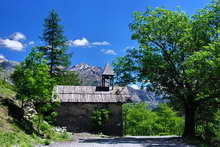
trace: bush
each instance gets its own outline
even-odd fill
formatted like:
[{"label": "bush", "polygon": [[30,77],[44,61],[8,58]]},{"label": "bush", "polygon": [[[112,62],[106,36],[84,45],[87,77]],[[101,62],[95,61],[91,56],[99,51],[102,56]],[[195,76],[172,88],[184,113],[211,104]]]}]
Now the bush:
[{"label": "bush", "polygon": [[[214,111],[207,110],[207,107],[205,110],[207,111],[203,112],[205,111],[200,111],[200,113],[198,117],[196,131],[197,135],[201,137],[207,144],[211,144],[213,146],[220,146],[220,110]],[[208,116],[210,117],[207,117]]]},{"label": "bush", "polygon": [[144,103],[139,103],[141,104],[127,104],[123,105],[124,124],[124,134],[135,135],[151,135],[155,134],[154,131],[155,125],[155,121],[159,118],[157,118],[158,116],[150,110],[148,109],[148,105]]},{"label": "bush", "polygon": [[43,138],[48,139],[50,141],[59,141],[70,140],[71,138],[71,134],[66,131],[67,130],[62,129],[62,132],[58,131],[51,125],[47,122],[43,120],[41,116],[40,115],[36,115],[32,120],[34,126],[38,131],[39,134],[43,136]]},{"label": "bush", "polygon": [[184,121],[182,117],[177,116],[176,112],[173,111],[168,105],[164,104],[160,105],[159,107],[154,110],[149,109],[148,105],[145,103],[139,103],[137,104],[127,104],[123,105],[124,125],[124,134],[129,135],[178,135],[182,134]]},{"label": "bush", "polygon": [[92,124],[95,132],[96,131],[98,133],[103,133],[104,126],[106,121],[109,119],[110,111],[104,108],[96,108],[96,110],[92,112],[91,118],[92,122]]},{"label": "bush", "polygon": [[166,104],[160,104],[159,107],[153,110],[158,116],[158,121],[157,119],[156,124],[160,127],[156,127],[158,128],[158,133],[160,133],[170,135],[182,135],[184,125],[184,121],[182,117],[179,117],[175,111],[173,111],[173,109]]}]

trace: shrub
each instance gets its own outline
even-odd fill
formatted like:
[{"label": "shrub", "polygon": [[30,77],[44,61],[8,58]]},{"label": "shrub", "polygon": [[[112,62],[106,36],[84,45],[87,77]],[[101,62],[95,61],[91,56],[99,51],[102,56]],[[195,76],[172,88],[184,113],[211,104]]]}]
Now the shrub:
[{"label": "shrub", "polygon": [[[207,108],[204,109],[207,111],[200,111],[199,118],[197,118],[197,124],[196,131],[197,135],[201,137],[207,144],[211,144],[213,146],[220,146],[220,110],[214,111],[207,110]],[[214,108],[210,109],[213,110],[213,109]],[[208,116],[210,117],[207,117]]]},{"label": "shrub", "polygon": [[156,124],[160,125],[160,127],[158,127],[158,133],[160,133],[170,135],[174,134],[177,135],[182,135],[184,125],[184,121],[182,117],[178,117],[177,113],[170,107],[166,104],[160,104],[159,107],[154,110],[153,110],[158,116],[158,121],[157,119]]},{"label": "shrub", "polygon": [[92,112],[91,118],[92,122],[92,123],[94,130],[95,131],[99,133],[103,133],[104,126],[105,122],[109,119],[110,111],[104,108],[96,108],[96,110]]},{"label": "shrub", "polygon": [[154,110],[151,110],[146,103],[140,103],[136,104],[127,104],[123,105],[124,125],[124,134],[133,135],[178,135],[182,134],[183,128],[183,118],[178,116],[177,113],[172,110],[168,105],[164,104],[160,105],[159,107]]},{"label": "shrub", "polygon": [[154,135],[155,125],[155,121],[159,118],[157,118],[158,116],[150,110],[148,109],[148,105],[144,103],[141,103],[137,104],[127,104],[123,105],[124,124],[124,134],[135,135]]},{"label": "shrub", "polygon": [[[47,122],[42,119],[42,116],[38,115],[36,115],[32,120],[34,127],[37,128],[39,135],[40,133],[43,137],[44,138],[49,140],[50,142],[50,140],[57,141],[70,140],[71,136],[72,135],[65,130],[62,130],[62,132],[59,132],[52,126]],[[40,123],[39,121],[40,119]]]}]

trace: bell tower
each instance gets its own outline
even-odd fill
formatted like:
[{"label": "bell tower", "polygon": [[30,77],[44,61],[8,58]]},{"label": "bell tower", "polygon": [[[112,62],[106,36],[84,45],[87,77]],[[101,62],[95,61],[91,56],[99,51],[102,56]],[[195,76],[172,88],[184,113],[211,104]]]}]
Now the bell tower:
[{"label": "bell tower", "polygon": [[110,89],[108,90],[113,90],[114,84],[114,75],[115,75],[113,70],[110,64],[106,64],[105,69],[104,67],[104,72],[102,74],[102,87],[105,88],[103,87],[107,87]]}]

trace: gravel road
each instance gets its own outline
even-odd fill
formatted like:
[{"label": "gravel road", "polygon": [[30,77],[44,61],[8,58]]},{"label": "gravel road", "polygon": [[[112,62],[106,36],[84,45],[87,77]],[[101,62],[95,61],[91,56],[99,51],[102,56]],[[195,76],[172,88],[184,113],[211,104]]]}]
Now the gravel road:
[{"label": "gravel road", "polygon": [[81,135],[83,136],[77,136],[73,137],[76,139],[74,141],[66,142],[57,142],[50,145],[50,147],[196,147],[194,146],[185,144],[180,137],[174,136],[136,136],[116,137],[107,137],[89,136],[85,136]]}]

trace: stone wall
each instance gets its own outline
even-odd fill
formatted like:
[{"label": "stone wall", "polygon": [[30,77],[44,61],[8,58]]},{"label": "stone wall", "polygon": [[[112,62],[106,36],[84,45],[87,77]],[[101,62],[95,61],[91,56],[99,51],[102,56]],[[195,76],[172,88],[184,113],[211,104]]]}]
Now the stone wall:
[{"label": "stone wall", "polygon": [[110,112],[110,116],[109,120],[106,121],[104,128],[103,133],[107,135],[120,136],[124,135],[123,134],[122,112],[122,104],[118,103],[61,103],[61,106],[57,109],[58,115],[56,119],[56,124],[59,126],[63,127],[67,127],[67,130],[73,132],[89,132],[94,133],[94,129],[92,126],[91,113],[98,107],[102,107],[109,110]]}]

